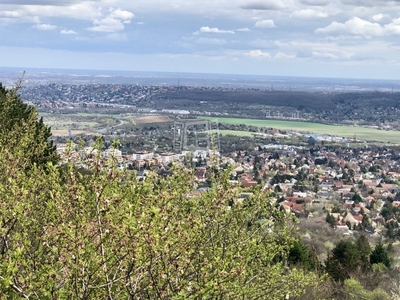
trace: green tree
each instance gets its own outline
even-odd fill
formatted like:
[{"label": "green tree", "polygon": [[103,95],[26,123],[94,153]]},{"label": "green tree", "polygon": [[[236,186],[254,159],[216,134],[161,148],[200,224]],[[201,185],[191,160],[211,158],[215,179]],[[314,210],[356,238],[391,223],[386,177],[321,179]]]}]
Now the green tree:
[{"label": "green tree", "polygon": [[330,224],[331,226],[335,226],[334,225],[336,222],[337,221],[333,215],[328,212],[326,218],[326,222]]},{"label": "green tree", "polygon": [[346,293],[349,298],[349,299],[356,300],[362,299],[371,300],[387,300],[392,299],[385,291],[379,288],[377,288],[371,291],[365,289],[359,281],[353,278],[348,278],[350,279],[345,280],[344,284]]},{"label": "green tree", "polygon": [[332,251],[328,258],[326,262],[326,270],[329,275],[335,280],[339,281],[343,281],[350,277],[351,272],[355,271],[362,263],[360,258],[360,254],[357,247],[353,242],[341,240]]},{"label": "green tree", "polygon": [[365,235],[360,235],[360,236],[356,241],[356,245],[358,249],[360,256],[361,263],[364,269],[367,269],[369,266],[369,257],[372,251],[369,243],[367,237],[366,239]]},{"label": "green tree", "polygon": [[56,149],[51,140],[49,140],[51,133],[51,128],[43,124],[43,118],[38,119],[38,114],[35,108],[23,102],[18,92],[21,86],[18,83],[16,87],[10,89],[3,87],[0,82],[0,117],[2,121],[0,123],[0,146],[3,152],[6,152],[10,160],[18,160],[20,168],[29,169],[34,164],[46,165],[47,162],[57,163],[58,157],[56,153]]},{"label": "green tree", "polygon": [[352,200],[356,203],[358,203],[362,201],[362,197],[357,193],[356,193],[352,196]]},{"label": "green tree", "polygon": [[316,254],[315,249],[311,249],[311,250],[306,246],[299,240],[296,240],[290,249],[288,258],[288,262],[292,265],[298,265],[309,271],[313,270],[315,271],[319,269],[320,265]]},{"label": "green tree", "polygon": [[382,243],[378,243],[375,247],[370,256],[370,263],[373,264],[383,263],[387,268],[390,268],[391,262],[388,254],[386,250],[383,246]]}]

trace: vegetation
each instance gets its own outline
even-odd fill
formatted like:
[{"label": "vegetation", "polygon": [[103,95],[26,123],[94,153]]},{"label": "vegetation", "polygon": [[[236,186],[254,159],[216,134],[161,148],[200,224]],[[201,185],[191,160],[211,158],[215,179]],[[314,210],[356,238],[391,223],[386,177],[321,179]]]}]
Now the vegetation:
[{"label": "vegetation", "polygon": [[[29,106],[22,101],[18,92],[19,86],[13,89],[7,89],[0,84],[0,117],[2,121],[0,125],[0,146],[4,156],[7,156],[10,160],[17,159],[19,167],[26,169],[30,168],[35,164],[39,164],[44,165],[48,162],[57,163],[56,149],[52,141],[48,140],[52,133],[50,127],[44,125],[42,117],[38,121],[38,115],[34,107]],[[14,157],[16,153],[19,157]]]},{"label": "vegetation", "polygon": [[[174,166],[166,178],[150,172],[145,180],[139,180],[134,172],[119,169],[115,159],[104,160],[98,155],[86,160],[90,167],[82,173],[70,160],[58,165],[54,148],[48,140],[49,130],[37,117],[35,108],[21,105],[17,91],[4,89],[3,105],[25,109],[7,109],[10,127],[2,132],[1,143],[5,150],[0,153],[0,221],[0,299],[203,299],[250,299],[269,298],[320,299],[325,297],[340,299],[389,299],[388,288],[383,289],[382,282],[391,283],[391,262],[388,249],[379,243],[373,249],[365,238],[361,237],[355,242],[341,241],[333,247],[326,261],[321,263],[314,248],[305,246],[297,236],[297,221],[295,217],[276,207],[271,195],[257,188],[242,202],[238,201],[241,190],[230,185],[229,170],[220,170],[215,167],[209,178],[210,188],[199,195],[192,193],[196,183],[192,171]],[[100,137],[95,146],[99,151],[103,145]],[[290,178],[277,176],[272,179],[279,182]],[[254,157],[255,170],[260,163],[260,157]],[[305,174],[299,173],[299,179],[304,180]]]},{"label": "vegetation", "polygon": [[358,139],[388,142],[397,142],[400,138],[400,131],[388,131],[371,128],[339,125],[330,125],[308,122],[275,120],[271,120],[232,118],[226,118],[200,117],[204,119],[218,120],[219,123],[234,124],[235,125],[244,124],[248,126],[253,126],[273,128],[284,130],[288,130],[299,131],[317,134],[328,134],[334,136],[344,137],[353,139],[355,135]]},{"label": "vegetation", "polygon": [[[89,175],[82,174],[69,162],[60,167],[51,161],[52,153],[37,162],[31,162],[28,172],[20,162],[34,154],[37,148],[31,145],[31,135],[37,131],[36,122],[21,123],[27,130],[19,130],[20,135],[7,135],[7,142],[14,146],[10,151],[0,153],[0,164],[4,169],[0,183],[1,205],[0,252],[0,298],[73,299],[109,299],[122,298],[157,299],[241,298],[250,299],[269,295],[269,299],[281,299],[283,295],[298,296],[304,293],[306,287],[314,285],[318,282],[316,274],[297,267],[287,268],[288,255],[294,241],[293,234],[296,227],[292,216],[275,209],[267,195],[259,192],[242,204],[234,204],[239,191],[229,187],[228,172],[217,172],[211,179],[212,188],[200,196],[190,196],[195,182],[191,172],[175,169],[167,178],[159,178],[155,174],[149,175],[145,181],[139,181],[134,173],[118,170],[116,160],[103,161],[99,156],[93,159]],[[47,145],[43,135],[38,145]],[[17,125],[23,117],[19,115],[15,117]],[[9,97],[9,101],[18,101],[18,97]],[[30,107],[31,116],[35,115],[35,109]],[[100,138],[97,144],[98,149],[102,147]],[[8,90],[6,95],[15,95]]]},{"label": "vegetation", "polygon": [[315,108],[315,103],[318,103],[319,109],[333,109],[335,106],[331,99],[322,93],[313,93],[298,91],[278,91],[260,90],[244,89],[222,90],[198,88],[183,88],[175,91],[167,91],[157,96],[158,98],[175,105],[181,100],[195,102],[203,101],[220,104],[234,104],[241,103],[247,105],[253,105],[257,104],[273,106],[284,106],[293,107],[297,109],[311,108]]}]

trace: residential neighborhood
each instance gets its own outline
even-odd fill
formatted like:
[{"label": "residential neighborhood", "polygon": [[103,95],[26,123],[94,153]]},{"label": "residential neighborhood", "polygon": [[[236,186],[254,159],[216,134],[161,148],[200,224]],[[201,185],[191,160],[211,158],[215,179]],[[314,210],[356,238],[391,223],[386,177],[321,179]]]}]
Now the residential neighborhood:
[{"label": "residential neighborhood", "polygon": [[229,169],[231,186],[239,187],[246,192],[251,192],[253,187],[259,186],[270,195],[271,201],[275,201],[278,208],[292,213],[301,219],[318,219],[323,218],[336,230],[344,235],[350,235],[357,230],[372,235],[396,235],[399,226],[400,196],[398,181],[400,176],[400,151],[387,148],[368,149],[354,149],[343,147],[338,148],[315,146],[310,147],[280,145],[264,145],[250,151],[234,151],[222,154],[214,150],[183,151],[179,153],[171,153],[142,152],[123,154],[120,150],[111,148],[100,151],[88,146],[78,150],[77,145],[57,144],[57,151],[64,160],[72,160],[82,168],[87,168],[91,160],[98,154],[102,161],[113,159],[120,169],[131,171],[144,178],[148,172],[153,171],[165,176],[173,164],[192,170],[199,184],[192,189],[195,194],[208,187],[210,173],[216,163],[220,169]]}]

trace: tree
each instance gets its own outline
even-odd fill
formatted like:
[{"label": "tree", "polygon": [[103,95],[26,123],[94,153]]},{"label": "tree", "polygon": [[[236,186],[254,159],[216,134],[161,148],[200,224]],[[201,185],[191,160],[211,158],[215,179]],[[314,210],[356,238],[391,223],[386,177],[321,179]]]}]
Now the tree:
[{"label": "tree", "polygon": [[378,243],[375,247],[370,256],[370,263],[373,264],[383,263],[387,268],[390,268],[391,262],[388,254],[386,250],[381,243]]},{"label": "tree", "polygon": [[353,195],[351,200],[352,200],[356,203],[358,203],[362,201],[362,197],[357,193],[356,193]]},{"label": "tree", "polygon": [[366,239],[365,235],[360,235],[360,236],[356,241],[356,245],[358,249],[360,256],[361,263],[364,269],[367,269],[369,266],[369,256],[371,253],[371,248],[367,238]]},{"label": "tree", "polygon": [[326,270],[329,275],[335,280],[339,281],[343,281],[350,277],[350,273],[356,269],[357,267],[361,266],[361,262],[359,252],[357,246],[352,242],[341,240],[332,251],[328,258],[326,262]]},{"label": "tree", "polygon": [[56,148],[50,139],[51,133],[50,127],[44,125],[42,118],[38,119],[38,114],[35,108],[24,103],[21,98],[18,92],[21,87],[20,83],[15,87],[10,89],[3,87],[0,82],[0,118],[3,122],[0,122],[0,146],[3,152],[6,152],[10,160],[17,159],[21,168],[27,169],[31,168],[34,164],[46,165],[47,162],[57,163],[58,159]]},{"label": "tree", "polygon": [[306,270],[313,271],[311,270],[317,271],[320,267],[320,265],[316,254],[315,249],[311,249],[311,250],[306,246],[299,240],[295,240],[289,252],[288,261],[291,265],[298,265],[302,267]]},{"label": "tree", "polygon": [[330,224],[333,227],[336,222],[337,221],[333,215],[328,212],[326,218],[326,222]]},{"label": "tree", "polygon": [[344,284],[345,286],[345,290],[350,299],[359,300],[357,299],[379,300],[387,300],[392,299],[385,291],[379,288],[377,288],[371,291],[365,289],[359,281],[353,278],[348,278],[350,279],[345,280]]}]

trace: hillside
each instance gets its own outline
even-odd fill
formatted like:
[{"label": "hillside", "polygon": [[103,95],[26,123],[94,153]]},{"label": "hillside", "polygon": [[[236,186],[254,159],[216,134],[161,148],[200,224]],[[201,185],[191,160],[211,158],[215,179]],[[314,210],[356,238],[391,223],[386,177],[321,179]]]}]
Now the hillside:
[{"label": "hillside", "polygon": [[295,91],[277,91],[255,90],[250,89],[244,90],[226,90],[195,88],[189,89],[182,89],[174,91],[167,91],[159,95],[158,98],[177,104],[180,102],[196,102],[205,101],[211,103],[239,104],[250,105],[258,104],[268,106],[286,106],[298,109],[308,108],[313,109],[335,109],[335,104],[331,98],[323,93],[315,93]]}]

